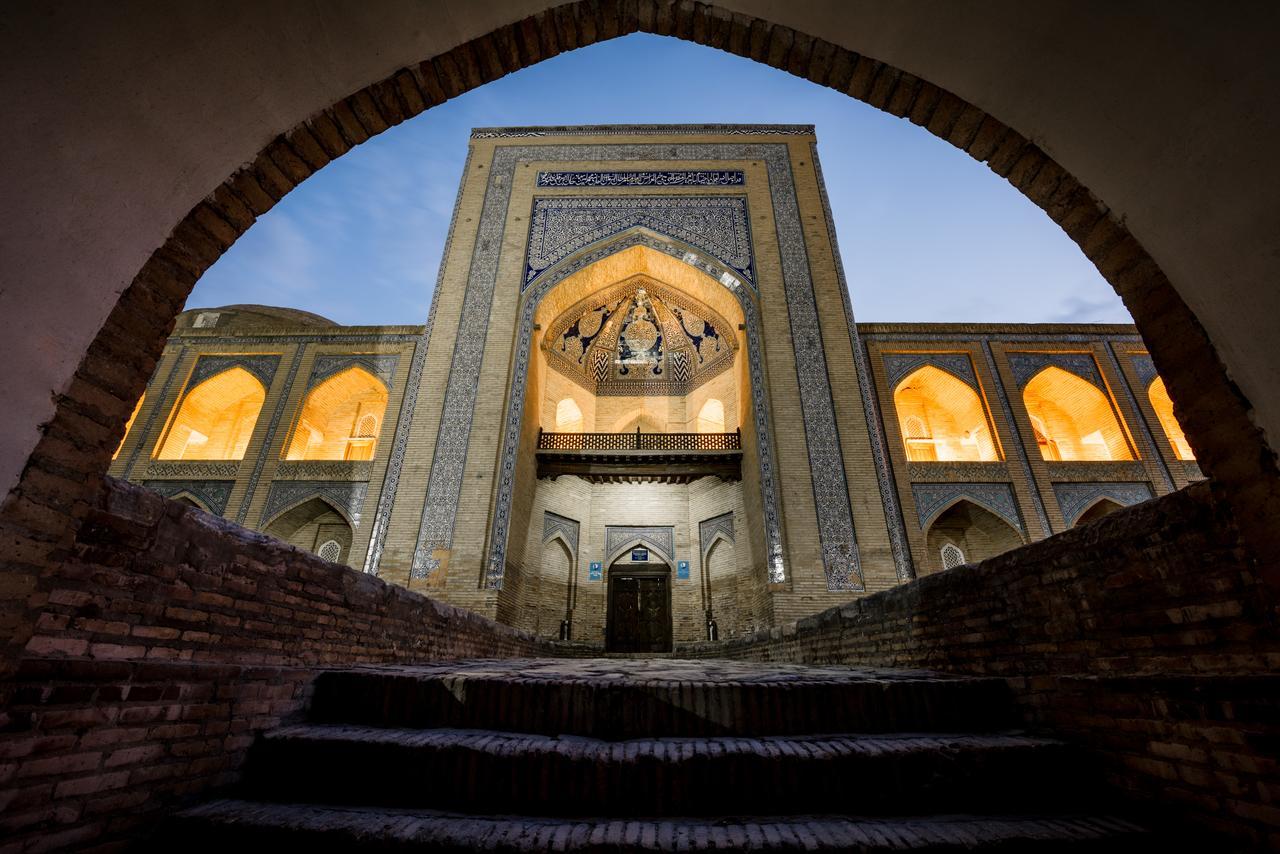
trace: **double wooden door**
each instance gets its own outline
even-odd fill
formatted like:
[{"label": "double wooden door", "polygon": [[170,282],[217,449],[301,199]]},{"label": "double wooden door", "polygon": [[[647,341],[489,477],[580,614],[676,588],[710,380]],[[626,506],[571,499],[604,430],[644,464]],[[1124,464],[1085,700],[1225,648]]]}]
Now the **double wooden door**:
[{"label": "double wooden door", "polygon": [[611,568],[608,579],[608,604],[606,618],[606,648],[613,652],[669,652],[672,648],[672,628],[670,570],[666,565],[645,564],[641,565],[622,565]]}]

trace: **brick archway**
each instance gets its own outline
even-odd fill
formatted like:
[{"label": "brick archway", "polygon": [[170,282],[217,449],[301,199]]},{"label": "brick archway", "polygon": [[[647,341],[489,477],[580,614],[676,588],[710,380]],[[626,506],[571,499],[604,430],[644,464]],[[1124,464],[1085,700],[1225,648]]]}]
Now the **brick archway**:
[{"label": "brick archway", "polygon": [[147,261],[121,297],[82,360],[6,504],[3,518],[28,578],[12,584],[4,597],[19,649],[27,636],[20,613],[38,606],[38,568],[56,563],[97,489],[135,401],[143,389],[174,320],[196,280],[261,215],[314,172],[368,138],[457,95],[562,52],[639,31],[673,36],[756,60],[830,88],[912,122],[986,163],[1041,208],[1081,247],[1127,304],[1179,409],[1178,413],[1204,470],[1227,491],[1241,527],[1256,553],[1265,560],[1280,555],[1280,529],[1274,508],[1280,505],[1280,480],[1274,455],[1250,417],[1250,404],[1231,381],[1203,327],[1144,248],[1090,191],[1028,139],[977,107],[912,74],[793,29],[707,5],[671,0],[578,0],[500,28],[356,91],[270,142],[249,165],[227,178],[175,226],[169,238]]}]

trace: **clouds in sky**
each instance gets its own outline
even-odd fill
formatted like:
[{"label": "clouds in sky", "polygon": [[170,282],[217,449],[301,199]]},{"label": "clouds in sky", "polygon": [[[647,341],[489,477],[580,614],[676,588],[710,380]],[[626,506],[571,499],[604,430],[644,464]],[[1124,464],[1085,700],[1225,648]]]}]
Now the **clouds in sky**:
[{"label": "clouds in sky", "polygon": [[1073,243],[1036,207],[983,165],[917,127],[811,83],[739,57],[668,38],[634,35],[556,57],[459,97],[373,139],[321,170],[260,219],[197,283],[188,307],[249,303],[286,305],[318,313],[344,324],[416,324],[425,321],[472,126],[626,123],[814,123],[856,317],[864,321],[1131,322],[1119,299]]}]

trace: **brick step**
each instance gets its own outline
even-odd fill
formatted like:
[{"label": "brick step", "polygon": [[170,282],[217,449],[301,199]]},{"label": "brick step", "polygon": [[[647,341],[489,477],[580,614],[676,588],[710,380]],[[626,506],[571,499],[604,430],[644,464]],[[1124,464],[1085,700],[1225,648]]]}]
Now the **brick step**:
[{"label": "brick step", "polygon": [[839,732],[989,732],[1019,725],[1004,679],[948,676],[931,672],[809,667],[668,659],[643,661],[536,659],[513,662],[473,661],[411,667],[371,667],[325,672],[317,680],[310,712],[312,721],[406,728],[450,727],[553,735],[570,734],[614,740],[647,737],[683,737],[788,735]]},{"label": "brick step", "polygon": [[803,813],[856,811],[864,815],[891,815],[906,812],[988,812],[994,804],[1003,812],[1030,810],[1053,812],[1086,807],[1081,797],[1091,791],[1076,753],[1062,743],[1015,733],[1000,734],[672,738],[618,741],[449,729],[389,729],[344,725],[299,725],[276,730],[259,739],[252,750],[244,792],[248,797],[265,800],[413,808],[426,807],[493,814],[646,816]]},{"label": "brick step", "polygon": [[1034,817],[979,817],[958,815],[939,817],[878,819],[813,816],[779,818],[560,820],[546,818],[466,816],[436,811],[408,811],[219,800],[172,816],[149,845],[149,851],[225,852],[235,845],[247,850],[304,850],[311,854],[324,852],[430,850],[440,852],[493,852],[680,851],[717,849],[789,851],[916,851],[1125,852],[1148,850],[1157,840],[1141,827],[1120,819],[1102,816]]}]

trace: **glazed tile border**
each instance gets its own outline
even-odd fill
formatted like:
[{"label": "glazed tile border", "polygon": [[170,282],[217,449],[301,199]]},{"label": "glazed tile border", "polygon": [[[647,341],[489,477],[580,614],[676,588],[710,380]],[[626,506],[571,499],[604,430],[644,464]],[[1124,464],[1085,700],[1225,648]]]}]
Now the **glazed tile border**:
[{"label": "glazed tile border", "polygon": [[368,549],[363,569],[366,573],[377,574],[387,535],[409,439],[431,336],[440,300],[440,294],[449,259],[472,157],[472,150],[469,145],[442,254],[428,317],[414,350],[387,467],[377,503]]},{"label": "glazed tile border", "polygon": [[896,483],[886,440],[878,396],[871,384],[870,358],[855,321],[847,282],[838,244],[833,215],[815,141],[811,145],[811,155],[828,230],[838,283],[848,327],[865,419],[867,426],[880,495],[886,518],[890,547],[899,581],[910,581],[916,577],[903,514],[896,488]]},{"label": "glazed tile border", "polygon": [[[783,267],[783,283],[789,309],[824,564],[829,589],[860,589],[861,577],[848,492],[807,257],[787,148],[778,144],[711,144],[514,146],[495,149],[463,301],[461,327],[478,330],[476,335],[460,336],[456,343],[412,571],[414,577],[426,577],[439,564],[430,555],[435,548],[450,548],[474,410],[478,379],[515,165],[522,160],[760,160],[766,163]],[[523,401],[513,388],[506,446],[502,461],[501,480],[485,586],[499,589],[504,568],[516,440]],[[783,570],[780,551],[770,559],[770,581],[776,580]],[[536,293],[529,294],[523,320],[531,320]],[[517,369],[513,383],[523,387],[525,373]],[[521,334],[521,349],[527,353],[527,334]]]},{"label": "glazed tile border", "polygon": [[540,188],[592,187],[709,186],[743,186],[745,182],[745,173],[739,170],[655,170],[651,171],[602,171],[594,172],[572,171],[539,171],[535,185]]},{"label": "glazed tile border", "polygon": [[816,126],[808,124],[785,124],[763,125],[737,124],[684,124],[680,125],[622,124],[616,125],[492,127],[486,128],[474,128],[471,133],[471,139],[537,138],[561,136],[576,136],[709,135],[736,135],[767,136],[812,135]]}]

